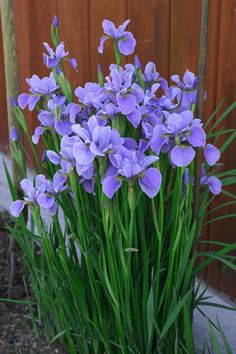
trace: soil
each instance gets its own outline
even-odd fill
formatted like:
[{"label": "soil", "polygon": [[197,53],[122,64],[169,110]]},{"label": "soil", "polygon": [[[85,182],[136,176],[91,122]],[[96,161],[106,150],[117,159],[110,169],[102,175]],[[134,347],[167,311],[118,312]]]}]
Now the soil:
[{"label": "soil", "polygon": [[[9,216],[7,212],[0,210],[0,354],[65,354],[68,352],[58,343],[49,344],[44,332],[42,323],[37,322],[38,334],[34,331],[28,306],[24,304],[24,300],[27,300],[26,291],[25,292],[26,274],[22,260],[22,256],[18,248],[14,244],[12,248],[14,257],[12,258],[9,249],[9,244],[11,247],[11,237],[4,226],[9,220]],[[12,286],[9,292],[9,274],[12,273]],[[6,301],[9,297],[19,302],[18,303]],[[38,309],[34,309],[36,315]],[[18,304],[21,300],[22,304]]]}]

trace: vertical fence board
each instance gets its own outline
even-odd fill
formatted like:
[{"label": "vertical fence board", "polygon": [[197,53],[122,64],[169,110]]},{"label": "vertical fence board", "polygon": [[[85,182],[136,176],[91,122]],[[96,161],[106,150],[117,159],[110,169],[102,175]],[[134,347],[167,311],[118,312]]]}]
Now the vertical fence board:
[{"label": "vertical fence board", "polygon": [[90,79],[90,67],[89,60],[90,54],[89,31],[89,14],[88,12],[89,8],[88,4],[88,0],[81,1],[75,0],[71,0],[68,7],[68,0],[57,0],[58,14],[60,30],[60,40],[65,42],[65,49],[69,51],[69,57],[75,57],[78,63],[78,74],[66,63],[65,68],[67,74],[72,84],[73,88],[83,84]]},{"label": "vertical fence board", "polygon": [[[25,78],[30,77],[34,74],[36,74],[40,77],[47,76],[49,72],[43,63],[42,53],[44,52],[43,42],[50,40],[50,28],[53,16],[56,14],[57,9],[56,4],[56,0],[52,0],[48,2],[33,0],[15,0],[14,5],[16,29],[16,34],[18,54],[20,79],[20,86],[21,92],[28,92],[28,86],[25,81]],[[29,112],[26,108],[26,116],[29,126],[30,131],[33,132],[38,123],[34,113]]]},{"label": "vertical fence board", "polygon": [[196,73],[198,69],[199,42],[200,38],[201,10],[201,0],[191,0],[187,2],[184,0],[177,0],[179,1],[171,0],[171,32],[170,41],[171,45],[170,54],[170,70],[171,74],[179,73],[181,75],[188,69]]},{"label": "vertical fence board", "polygon": [[102,20],[107,19],[113,21],[117,27],[127,19],[127,0],[89,0],[90,27],[90,58],[87,59],[90,60],[91,81],[97,81],[97,68],[98,64],[101,64],[103,73],[107,75],[110,63],[115,63],[115,61],[112,43],[109,39],[105,44],[104,54],[99,54],[97,50],[99,45],[100,39],[103,33],[102,26]]},{"label": "vertical fence board", "polygon": [[[0,145],[1,149],[5,148],[6,145],[8,141],[8,134],[7,113],[6,99],[5,82],[4,65],[3,54],[3,50],[2,33],[2,29],[0,32],[0,88],[1,92],[0,99],[0,108],[1,106],[0,113],[0,120],[1,124],[0,135]],[[0,26],[1,24],[1,18],[0,20]]]},{"label": "vertical fence board", "polygon": [[169,62],[170,40],[170,1],[162,0],[150,0],[148,3],[148,7],[146,2],[141,0],[128,0],[128,16],[131,20],[130,29],[134,34],[137,41],[136,53],[137,53],[141,61],[144,66],[148,61],[152,61],[156,64],[157,68],[161,75],[168,79],[169,73]]},{"label": "vertical fence board", "polygon": [[[229,105],[236,99],[236,84],[235,80],[236,74],[236,49],[235,45],[236,41],[236,0],[227,0],[222,2],[221,11],[220,33],[218,66],[217,95],[217,101],[220,101],[224,96],[226,99],[225,107]],[[214,267],[209,268],[209,278],[212,285],[235,298],[236,296],[236,289],[234,285],[236,280],[236,274],[233,270],[227,269],[218,275],[217,272],[223,269],[222,268],[219,263],[215,263]],[[211,225],[210,234],[210,239],[225,242],[235,242],[236,217],[232,219],[227,219],[215,222]],[[223,168],[228,169],[235,168],[236,154],[236,142],[234,142],[223,155],[221,160],[224,164]],[[228,129],[232,128],[236,129],[236,111],[234,110],[222,123],[219,129],[223,127]],[[236,205],[232,205],[224,209],[224,213],[236,213]],[[213,205],[215,206],[222,203],[227,200],[222,194]],[[235,186],[231,188],[226,189],[235,194]],[[223,213],[219,212],[213,216],[219,216]]]}]

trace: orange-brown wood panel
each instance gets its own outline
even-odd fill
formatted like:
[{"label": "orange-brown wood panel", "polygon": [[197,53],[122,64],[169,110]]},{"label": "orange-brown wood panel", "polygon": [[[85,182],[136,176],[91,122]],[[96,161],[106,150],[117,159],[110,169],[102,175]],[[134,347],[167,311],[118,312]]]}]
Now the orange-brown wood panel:
[{"label": "orange-brown wood panel", "polygon": [[[236,74],[236,19],[236,0],[223,0],[221,6],[220,35],[219,48],[217,90],[217,101],[220,101],[224,96],[226,99],[226,106],[232,103],[236,98],[236,84],[235,80]],[[211,284],[232,297],[236,298],[236,273],[229,269],[219,274],[217,273],[223,268],[216,262],[215,265],[209,269],[209,277]],[[210,234],[210,239],[230,243],[235,242],[236,236],[236,218],[231,219],[227,219],[215,222],[211,225]],[[224,164],[224,170],[234,168],[236,167],[236,142],[234,142],[223,155],[222,160]],[[232,128],[236,129],[236,111],[234,110],[222,123],[220,128],[224,127],[229,129]],[[236,213],[236,205],[231,205],[224,210],[224,213]],[[227,200],[222,194],[214,205],[214,206]],[[231,192],[235,194],[235,186],[232,188],[226,188]],[[222,215],[222,211],[214,215],[218,216]]]},{"label": "orange-brown wood panel", "polygon": [[[19,67],[20,83],[20,88],[21,92],[28,92],[28,86],[25,79],[32,76],[33,74],[37,74],[40,78],[44,76],[48,76],[49,72],[43,63],[42,53],[44,52],[43,42],[50,42],[50,29],[53,17],[57,12],[57,5],[56,0],[45,1],[29,0],[14,0],[14,8],[16,31],[16,35]],[[33,133],[35,128],[38,124],[38,122],[36,114],[31,112],[30,113],[26,107],[25,112],[30,132]],[[34,160],[29,145],[27,138],[25,142],[26,149],[29,151],[29,155],[32,160],[31,164],[34,164]]]},{"label": "orange-brown wood panel", "polygon": [[97,81],[97,70],[98,64],[101,64],[103,73],[105,75],[107,75],[110,63],[115,63],[115,60],[113,50],[112,41],[107,41],[105,45],[104,54],[100,55],[97,50],[99,45],[100,39],[103,33],[102,26],[102,20],[107,19],[113,21],[117,27],[127,19],[128,14],[127,11],[127,0],[89,0],[90,36],[90,61],[91,81]]},{"label": "orange-brown wood panel", "polygon": [[148,2],[141,0],[128,0],[128,16],[131,20],[130,29],[134,34],[137,42],[136,52],[140,58],[141,62],[145,65],[149,61],[155,62],[158,70],[162,76],[168,79],[169,73],[169,63],[170,41],[170,0],[149,0]]},{"label": "orange-brown wood panel", "polygon": [[[17,44],[20,76],[20,87],[22,92],[28,92],[28,86],[25,81],[25,77],[30,77],[34,74],[36,74],[40,77],[48,75],[49,72],[43,63],[42,53],[44,52],[43,42],[50,40],[50,29],[53,16],[57,13],[57,7],[56,0],[45,1],[29,0],[15,0],[14,5]],[[37,124],[37,119],[35,114],[30,114],[27,110],[27,118],[30,129],[32,132]]]},{"label": "orange-brown wood panel", "polygon": [[[183,74],[186,69],[194,71],[197,75],[198,71],[199,47],[201,19],[201,0],[191,0],[187,2],[183,0],[172,0],[171,13],[171,45],[170,60],[171,72]],[[208,40],[206,74],[206,83],[207,99],[205,102],[205,117],[208,117],[222,98],[217,96],[218,65],[220,29],[221,20],[220,16],[221,12],[221,0],[211,0],[209,3],[209,15]],[[215,263],[201,274],[205,277],[216,287],[219,288],[218,278],[219,277],[216,271],[217,264]],[[212,226],[208,224],[203,231],[203,235],[205,239],[209,238],[209,234]],[[204,250],[208,250],[208,245],[201,245],[200,249]],[[224,282],[224,278],[221,278],[222,282]],[[209,217],[206,218],[209,222]],[[214,234],[212,239],[215,239]]]},{"label": "orange-brown wood panel", "polygon": [[[188,69],[198,74],[199,45],[200,39],[201,15],[201,0],[190,0],[186,2],[185,0],[171,0],[171,32],[170,41],[171,45],[170,56],[170,68],[171,74],[179,73],[181,75]],[[216,95],[217,72],[218,66],[219,36],[220,20],[221,0],[209,0],[209,15],[208,40],[206,74],[206,83],[207,99],[205,103],[205,117],[207,118],[212,112],[217,104]]]},{"label": "orange-brown wood panel", "polygon": [[76,57],[78,64],[78,74],[69,65],[65,65],[66,72],[72,84],[72,87],[75,88],[79,85],[83,84],[90,79],[90,38],[89,34],[90,30],[89,25],[90,25],[89,16],[89,1],[87,0],[80,1],[76,0],[70,0],[69,5],[67,0],[57,0],[58,15],[60,32],[60,40],[65,41],[65,49],[69,51],[69,57]]},{"label": "orange-brown wood panel", "polygon": [[200,36],[201,7],[201,0],[192,0],[188,1],[182,0],[171,0],[171,27],[170,44],[171,48],[170,51],[170,69],[171,75],[177,73],[181,75],[188,69],[196,73],[198,69],[199,44]]},{"label": "orange-brown wood panel", "polygon": [[[0,31],[0,93],[1,91],[0,98],[0,145],[1,149],[5,148],[6,145],[8,140],[8,133],[7,114],[6,96],[5,89],[5,78],[4,69],[3,50],[2,35],[2,31]],[[0,21],[0,26],[1,24],[1,19]]]},{"label": "orange-brown wood panel", "polygon": [[[220,20],[221,0],[210,0],[209,15],[208,22],[209,20],[208,33],[208,50],[207,54],[206,77],[206,86],[207,98],[205,102],[205,120],[209,117],[219,103],[217,100],[217,76],[218,64],[219,46],[220,24]],[[203,271],[202,275],[208,282],[210,274],[214,273],[215,266],[214,264]],[[209,239],[210,229],[211,225],[207,224],[203,230],[203,235],[204,239]],[[204,251],[209,250],[209,245],[205,244],[201,244],[200,249]],[[210,215],[206,216],[206,221],[210,221]],[[214,122],[214,118],[211,125],[210,123],[209,129]],[[214,206],[212,204],[209,209],[210,209]]]}]

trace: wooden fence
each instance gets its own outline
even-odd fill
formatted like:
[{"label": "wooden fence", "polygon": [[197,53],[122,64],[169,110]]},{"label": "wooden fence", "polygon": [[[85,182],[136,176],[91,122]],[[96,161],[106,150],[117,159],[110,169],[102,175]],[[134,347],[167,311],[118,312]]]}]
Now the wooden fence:
[{"label": "wooden fence", "polygon": [[[143,64],[150,60],[155,62],[162,76],[167,77],[176,73],[183,74],[187,68],[197,73],[198,64],[201,6],[201,0],[39,0],[15,0],[14,5],[21,91],[28,90],[24,79],[35,73],[41,75],[48,75],[42,60],[43,42],[50,40],[50,27],[53,16],[57,13],[60,24],[60,39],[64,41],[71,56],[78,58],[79,70],[77,75],[68,67],[68,73],[74,87],[84,83],[89,80],[96,80],[98,63],[102,64],[103,71],[107,73],[108,65],[113,59],[109,53],[108,45],[103,56],[98,54],[97,49],[102,32],[101,27],[102,19],[107,18],[120,25],[127,18],[132,19],[129,28],[137,39],[137,52]],[[211,0],[210,4],[207,70],[207,81],[206,88],[208,95],[205,110],[206,118],[223,98],[226,98],[224,108],[236,99],[236,0]],[[219,276],[219,265],[216,264],[208,270],[208,278],[213,286],[235,298],[236,294],[236,273],[228,269]],[[220,241],[235,242],[236,218],[217,222],[207,227],[208,238]],[[7,127],[5,86],[1,32],[0,35],[0,120],[1,124],[0,135],[0,141],[2,145],[6,144],[8,136]],[[236,144],[234,143],[224,154],[222,160],[227,168],[235,168],[236,160]],[[228,128],[236,128],[236,112],[232,112],[223,125]],[[37,123],[35,115],[29,114],[28,120],[32,131]],[[227,212],[236,213],[235,205],[228,207]],[[230,190],[236,194],[236,188]],[[220,201],[225,197],[221,196]]]}]

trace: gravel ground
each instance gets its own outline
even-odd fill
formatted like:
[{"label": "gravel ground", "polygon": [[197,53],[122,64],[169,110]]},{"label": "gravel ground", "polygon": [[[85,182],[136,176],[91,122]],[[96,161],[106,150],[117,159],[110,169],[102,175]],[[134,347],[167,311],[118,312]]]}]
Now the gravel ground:
[{"label": "gravel ground", "polygon": [[30,317],[28,309],[26,306],[18,305],[7,305],[4,303],[0,303],[0,314],[1,312],[0,321],[0,354],[60,354],[64,354],[67,352],[57,345],[49,345],[43,330],[42,325],[38,324],[39,336],[38,338],[32,328],[32,323]]}]

